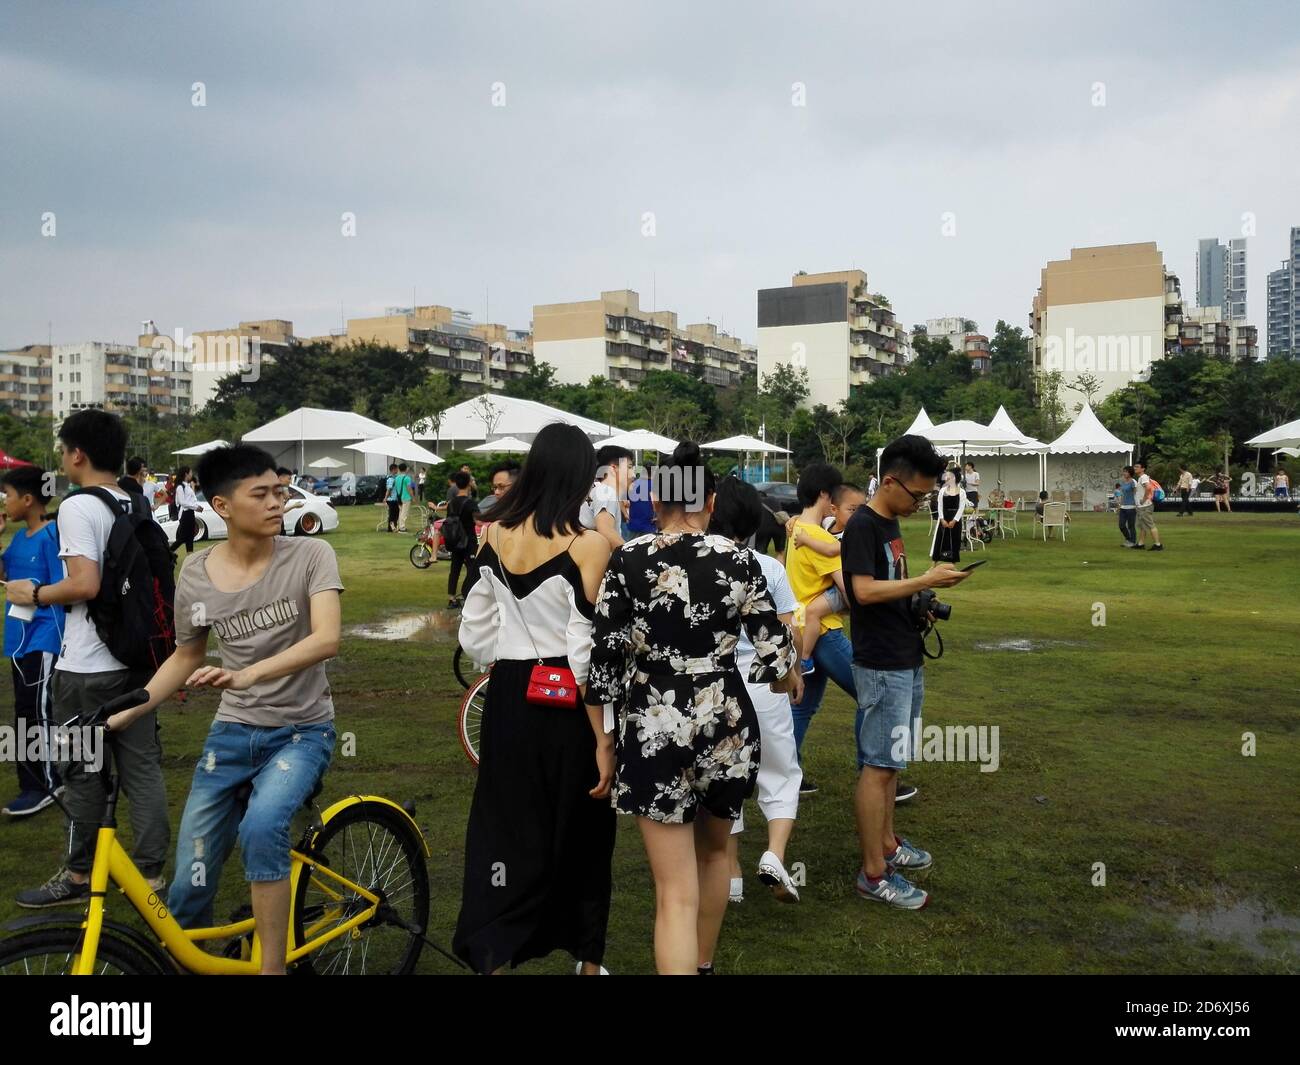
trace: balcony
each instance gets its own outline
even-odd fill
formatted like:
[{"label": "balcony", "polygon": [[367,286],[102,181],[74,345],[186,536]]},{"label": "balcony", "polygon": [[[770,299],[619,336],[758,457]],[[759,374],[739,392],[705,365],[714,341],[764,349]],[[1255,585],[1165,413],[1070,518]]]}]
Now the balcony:
[{"label": "balcony", "polygon": [[1166,306],[1178,304],[1182,302],[1181,294],[1176,291],[1166,291],[1165,296],[1165,302]]}]

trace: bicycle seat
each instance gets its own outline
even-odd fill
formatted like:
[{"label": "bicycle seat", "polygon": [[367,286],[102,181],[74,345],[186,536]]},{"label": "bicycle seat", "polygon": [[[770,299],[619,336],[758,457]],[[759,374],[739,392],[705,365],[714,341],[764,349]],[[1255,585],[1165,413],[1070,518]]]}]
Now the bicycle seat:
[{"label": "bicycle seat", "polygon": [[[248,801],[253,791],[253,784],[250,780],[236,788],[235,795],[235,803],[238,809],[247,810]],[[302,804],[302,808],[310,811],[313,807],[314,800],[318,797],[323,789],[323,776],[318,778],[311,791]]]}]

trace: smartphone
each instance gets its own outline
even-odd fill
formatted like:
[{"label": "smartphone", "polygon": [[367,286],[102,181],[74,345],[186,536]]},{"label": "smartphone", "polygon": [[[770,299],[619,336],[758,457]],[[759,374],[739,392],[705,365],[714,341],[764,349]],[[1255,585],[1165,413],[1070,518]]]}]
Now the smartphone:
[{"label": "smartphone", "polygon": [[960,572],[969,572],[980,566],[985,564],[988,560],[986,559],[981,559],[961,568]]}]

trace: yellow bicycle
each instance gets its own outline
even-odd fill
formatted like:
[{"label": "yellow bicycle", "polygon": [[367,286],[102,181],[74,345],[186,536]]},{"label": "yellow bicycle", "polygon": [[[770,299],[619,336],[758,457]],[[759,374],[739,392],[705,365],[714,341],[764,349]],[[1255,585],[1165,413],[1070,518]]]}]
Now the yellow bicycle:
[{"label": "yellow bicycle", "polygon": [[[331,974],[407,974],[414,970],[424,944],[429,907],[428,848],[409,810],[380,796],[353,795],[333,803],[307,828],[291,855],[291,916],[287,960],[291,971]],[[100,776],[107,793],[106,811],[97,833],[87,908],[83,914],[35,915],[7,923],[4,930],[15,933],[0,941],[0,974],[76,975],[185,973],[217,975],[256,975],[260,968],[261,946],[252,916],[211,928],[183,929],[167,910],[164,899],[154,892],[117,839],[115,812],[120,789],[106,756]],[[121,890],[154,936],[105,916],[109,882]],[[65,724],[102,728],[109,715],[146,701],[147,693],[138,689]],[[205,951],[200,943],[229,940],[221,954]]]}]

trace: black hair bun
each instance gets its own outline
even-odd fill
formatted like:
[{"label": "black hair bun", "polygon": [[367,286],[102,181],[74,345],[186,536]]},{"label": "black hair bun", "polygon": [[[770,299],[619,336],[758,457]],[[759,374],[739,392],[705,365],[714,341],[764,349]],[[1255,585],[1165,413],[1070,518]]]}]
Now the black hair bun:
[{"label": "black hair bun", "polygon": [[669,464],[673,466],[684,467],[698,466],[703,465],[702,455],[698,443],[691,441],[684,441],[679,443],[673,452]]}]

